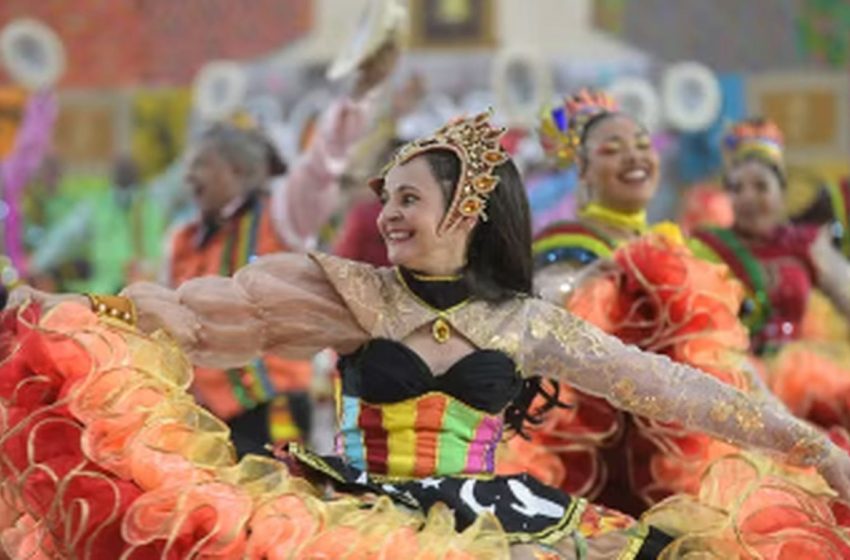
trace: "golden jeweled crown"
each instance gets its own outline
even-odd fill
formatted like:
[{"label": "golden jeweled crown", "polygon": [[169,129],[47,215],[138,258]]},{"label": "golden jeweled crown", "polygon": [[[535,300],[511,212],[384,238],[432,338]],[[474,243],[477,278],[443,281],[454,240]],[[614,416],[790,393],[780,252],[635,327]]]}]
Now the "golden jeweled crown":
[{"label": "golden jeweled crown", "polygon": [[784,147],[784,137],[778,126],[773,122],[765,118],[758,117],[742,120],[732,125],[725,134],[723,140],[723,151],[726,164],[729,165],[750,157],[755,157],[776,165],[782,169],[784,165],[783,151]]},{"label": "golden jeweled crown", "polygon": [[618,112],[618,106],[615,100],[605,92],[582,89],[577,93],[567,97],[562,104],[543,112],[538,130],[540,141],[545,153],[558,165],[564,167],[569,167],[575,163],[586,125],[593,118],[601,114]]},{"label": "golden jeweled crown", "polygon": [[461,166],[460,181],[455,190],[454,197],[440,226],[440,232],[448,230],[464,217],[470,217],[487,221],[487,217],[485,212],[486,204],[490,194],[498,186],[499,178],[495,174],[495,169],[510,159],[507,153],[500,144],[501,138],[505,132],[505,128],[495,128],[488,122],[492,112],[488,111],[472,117],[453,120],[429,136],[411,142],[403,146],[384,169],[380,177],[370,181],[370,185],[378,194],[383,189],[384,179],[390,168],[407,162],[419,155],[434,150],[450,150],[458,156]]}]

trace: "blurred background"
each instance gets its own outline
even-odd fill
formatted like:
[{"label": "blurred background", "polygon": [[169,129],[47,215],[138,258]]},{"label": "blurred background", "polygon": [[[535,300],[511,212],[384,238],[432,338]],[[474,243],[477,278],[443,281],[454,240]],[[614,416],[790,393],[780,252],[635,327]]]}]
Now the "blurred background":
[{"label": "blurred background", "polygon": [[[238,106],[255,116],[290,162],[308,145],[319,114],[352,79],[329,80],[325,71],[336,57],[364,40],[381,3],[364,0],[184,0],[3,0],[0,4],[0,49],[0,160],[7,166],[0,209],[4,235],[0,253],[10,255],[17,267],[5,266],[3,280],[9,285],[28,269],[40,271],[32,280],[52,289],[117,289],[100,283],[90,261],[109,258],[109,227],[86,227],[109,210],[100,207],[106,192],[144,190],[159,201],[154,240],[131,238],[141,255],[143,243],[163,243],[168,231],[193,216],[191,197],[183,180],[186,150],[205,125]],[[397,123],[397,135],[405,140],[435,129],[452,116],[493,107],[498,121],[510,128],[509,143],[525,174],[537,225],[574,213],[575,176],[546,167],[534,130],[542,107],[583,86],[608,89],[649,127],[663,158],[663,186],[650,212],[650,219],[676,218],[689,192],[718,184],[721,133],[731,120],[758,113],[776,121],[785,132],[790,173],[789,205],[800,210],[810,205],[824,187],[850,172],[850,1],[841,0],[411,0],[402,3],[408,14],[405,49],[390,81],[411,103]],[[45,139],[40,150],[24,150],[31,161],[21,166],[22,130],[28,117],[35,137]],[[124,268],[122,281],[158,275],[156,258]],[[324,235],[326,245],[347,209],[343,204]],[[49,92],[56,106],[36,105],[34,97]]]}]

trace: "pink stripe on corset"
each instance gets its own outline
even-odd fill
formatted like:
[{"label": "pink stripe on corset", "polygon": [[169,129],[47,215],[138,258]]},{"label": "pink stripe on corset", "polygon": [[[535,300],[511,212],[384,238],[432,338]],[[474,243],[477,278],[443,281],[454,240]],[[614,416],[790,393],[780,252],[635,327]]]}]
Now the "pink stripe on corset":
[{"label": "pink stripe on corset", "polygon": [[500,417],[484,417],[476,430],[474,439],[470,444],[466,466],[463,472],[470,473],[474,473],[493,472],[492,459],[488,461],[488,455],[492,455],[491,451],[495,448],[494,438],[498,438],[501,432],[502,422]]}]

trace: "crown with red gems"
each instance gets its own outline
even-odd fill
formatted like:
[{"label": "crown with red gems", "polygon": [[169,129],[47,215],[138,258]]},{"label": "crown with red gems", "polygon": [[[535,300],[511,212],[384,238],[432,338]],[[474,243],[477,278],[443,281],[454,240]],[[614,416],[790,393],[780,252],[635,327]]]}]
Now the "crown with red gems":
[{"label": "crown with red gems", "polygon": [[487,221],[485,210],[489,196],[497,186],[500,179],[495,174],[495,169],[510,159],[500,142],[505,132],[505,128],[494,128],[490,123],[491,112],[487,111],[472,117],[453,120],[429,136],[410,142],[401,148],[379,177],[370,181],[370,185],[378,194],[383,188],[385,174],[393,167],[407,162],[419,155],[431,151],[444,149],[454,152],[459,158],[461,165],[461,176],[452,201],[440,226],[440,232],[448,230],[463,218],[470,217]]},{"label": "crown with red gems", "polygon": [[736,123],[729,128],[723,139],[723,151],[727,165],[752,157],[764,160],[782,168],[784,164],[783,150],[784,146],[784,137],[778,126],[768,119],[758,117],[743,120]]},{"label": "crown with red gems", "polygon": [[614,113],[618,111],[618,106],[615,100],[605,92],[583,89],[576,94],[567,97],[561,105],[544,111],[539,127],[539,136],[544,152],[558,164],[563,167],[569,167],[575,163],[586,125],[595,117],[607,113]]}]

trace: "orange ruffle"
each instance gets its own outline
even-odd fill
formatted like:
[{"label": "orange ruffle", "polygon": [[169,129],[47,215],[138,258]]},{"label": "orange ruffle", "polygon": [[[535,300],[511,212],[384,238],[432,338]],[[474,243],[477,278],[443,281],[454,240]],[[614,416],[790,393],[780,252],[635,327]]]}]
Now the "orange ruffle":
[{"label": "orange ruffle", "polygon": [[623,413],[610,406],[605,400],[580,393],[567,385],[561,385],[559,399],[571,405],[569,409],[554,409],[546,415],[542,424],[527,427],[528,439],[519,436],[510,438],[501,448],[497,459],[496,470],[498,474],[509,475],[528,472],[546,484],[561,488],[565,493],[594,500],[599,494],[607,478],[607,469],[601,450],[615,441],[621,432],[624,420]]},{"label": "orange ruffle", "polygon": [[786,345],[774,356],[765,360],[762,367],[766,370],[769,385],[778,398],[795,414],[825,428],[836,426],[850,427],[850,344],[834,341],[800,341]]},{"label": "orange ruffle", "polygon": [[[622,273],[602,278],[580,289],[571,300],[571,310],[591,320],[601,316],[612,334],[645,350],[665,354],[677,361],[697,367],[721,381],[744,390],[750,390],[750,381],[742,366],[742,355],[748,344],[747,333],[736,317],[743,295],[742,287],[731,278],[727,268],[695,259],[684,245],[673,242],[667,237],[649,235],[617,251],[614,258]],[[630,477],[634,490],[645,503],[651,504],[668,495],[680,492],[692,493],[697,490],[702,472],[712,460],[734,451],[732,447],[672,423],[663,424],[645,418],[629,416],[634,426],[624,443],[630,462]],[[593,284],[608,284],[605,289]]]},{"label": "orange ruffle", "polygon": [[772,390],[795,414],[827,429],[836,426],[850,427],[850,340],[848,336],[848,323],[821,292],[813,290],[807,303],[806,312],[800,328],[800,340],[783,346],[775,355],[758,361],[758,365]]},{"label": "orange ruffle", "polygon": [[644,515],[642,519],[674,535],[681,535],[660,557],[665,560],[730,559],[787,560],[805,558],[824,560],[850,559],[850,509],[842,502],[830,499],[830,490],[816,478],[801,471],[785,470],[764,458],[739,454],[714,462],[701,481],[699,492],[694,496],[679,495],[663,501]]},{"label": "orange ruffle", "polygon": [[307,482],[291,475],[280,461],[250,456],[236,463],[226,425],[196,404],[186,391],[191,381],[191,367],[176,347],[163,335],[146,336],[119,324],[100,319],[83,306],[64,304],[43,315],[35,306],[0,314],[0,349],[6,357],[0,365],[0,516],[3,548],[11,558],[145,559],[152,558],[259,559],[340,558],[372,560],[395,557],[401,550],[410,559],[441,559],[508,558],[507,539],[495,519],[486,515],[462,533],[455,532],[451,512],[435,507],[427,516],[400,510],[385,497],[370,505],[354,498],[325,502]]},{"label": "orange ruffle", "polygon": [[[567,304],[572,312],[628,343],[635,344],[645,350],[665,354],[677,361],[698,367],[722,381],[745,390],[751,389],[751,376],[744,368],[743,356],[748,344],[747,332],[736,317],[743,295],[742,286],[732,279],[727,268],[696,259],[683,244],[670,235],[648,235],[617,250],[613,258],[619,269],[617,273],[599,277],[580,286]],[[730,446],[670,423],[665,424],[621,413],[601,399],[587,396],[563,384],[561,391],[574,406],[567,410],[556,410],[532,436],[533,441],[564,462],[560,484],[564,490],[593,499],[601,495],[604,501],[609,474],[620,466],[608,464],[616,453],[605,452],[606,448],[617,448],[620,463],[624,457],[628,460],[627,478],[637,501],[649,505],[678,492],[696,493],[703,470],[710,462],[736,450]],[[514,458],[511,469],[532,468],[528,453],[515,448],[521,444],[510,441],[506,455]],[[619,506],[637,509],[641,506],[617,502]]]},{"label": "orange ruffle", "polygon": [[[596,458],[605,456],[604,446],[616,441],[616,460],[627,459],[631,491],[646,504],[657,504],[641,519],[681,538],[661,556],[667,559],[741,558],[745,559],[850,558],[850,521],[845,504],[832,500],[830,490],[820,478],[809,471],[783,468],[764,458],[745,454],[731,446],[673,424],[663,424],[624,413],[618,424],[625,434],[618,442],[609,421],[601,421]],[[726,268],[695,259],[686,248],[667,237],[649,235],[618,250],[613,257],[620,271],[586,283],[571,297],[569,308],[575,313],[629,343],[697,367],[724,382],[745,390],[753,390],[758,373],[745,356],[748,335],[736,317],[743,293]],[[543,431],[570,427],[576,411],[557,411],[558,418],[548,420]],[[587,473],[595,479],[587,487],[607,489],[606,475],[609,467],[602,461]],[[615,410],[603,402],[578,394],[579,406],[592,401],[601,419],[615,418]],[[533,436],[552,453],[558,453],[551,432]],[[843,432],[832,436],[850,451],[850,436]],[[572,435],[572,441],[588,445],[587,432],[582,430]],[[569,429],[556,433],[562,445],[570,445]]]}]

